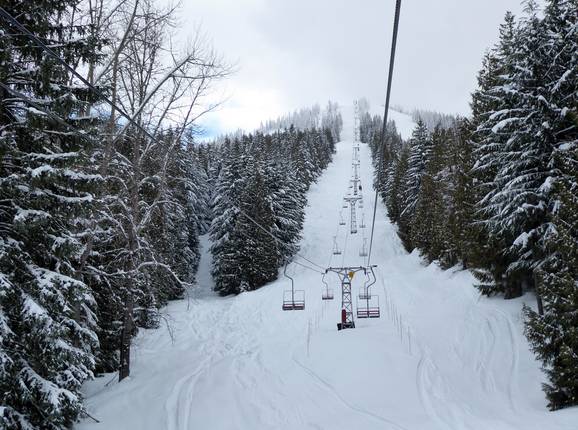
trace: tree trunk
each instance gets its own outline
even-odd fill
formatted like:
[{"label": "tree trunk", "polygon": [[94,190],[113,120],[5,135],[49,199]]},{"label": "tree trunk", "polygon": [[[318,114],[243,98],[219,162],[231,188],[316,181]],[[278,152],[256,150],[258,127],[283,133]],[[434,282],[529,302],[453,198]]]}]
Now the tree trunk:
[{"label": "tree trunk", "polygon": [[539,289],[539,278],[535,271],[534,270],[533,275],[534,289],[535,291],[537,303],[538,313],[540,316],[544,316],[543,303]]},{"label": "tree trunk", "polygon": [[130,375],[130,354],[131,340],[133,328],[133,319],[132,315],[133,311],[133,302],[132,293],[129,292],[126,300],[123,321],[123,325],[121,333],[120,358],[119,371],[119,382]]}]

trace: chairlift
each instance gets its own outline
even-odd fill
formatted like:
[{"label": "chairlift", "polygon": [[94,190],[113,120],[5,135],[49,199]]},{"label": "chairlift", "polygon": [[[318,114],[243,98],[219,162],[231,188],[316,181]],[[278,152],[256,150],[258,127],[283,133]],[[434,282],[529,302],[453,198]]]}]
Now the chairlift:
[{"label": "chairlift", "polygon": [[362,217],[360,225],[360,228],[366,228],[365,219],[364,213],[362,213]]},{"label": "chairlift", "polygon": [[341,255],[341,251],[338,246],[337,241],[337,236],[334,236],[333,239],[333,255]]},{"label": "chairlift", "polygon": [[284,276],[291,280],[291,290],[285,290],[283,294],[283,300],[282,309],[283,311],[296,310],[304,310],[305,306],[305,290],[294,290],[294,282],[293,278],[289,276],[286,272],[287,266],[290,263],[286,263],[284,270]]},{"label": "chairlift", "polygon": [[340,212],[340,218],[339,225],[346,225],[345,219],[344,218],[342,212]]},{"label": "chairlift", "polygon": [[324,288],[322,292],[322,300],[333,300],[334,298],[334,294],[333,289],[330,289],[327,282],[325,281],[325,277],[326,273],[324,273],[322,277],[322,283],[324,284]]},{"label": "chairlift", "polygon": [[357,318],[361,319],[366,318],[380,318],[379,296],[375,295],[368,295],[366,299],[357,298]]},{"label": "chairlift", "polygon": [[362,290],[357,299],[357,318],[380,318],[379,296],[370,294],[370,288],[376,281],[376,277],[372,266],[370,269],[370,276],[368,273],[368,279],[365,283]]}]

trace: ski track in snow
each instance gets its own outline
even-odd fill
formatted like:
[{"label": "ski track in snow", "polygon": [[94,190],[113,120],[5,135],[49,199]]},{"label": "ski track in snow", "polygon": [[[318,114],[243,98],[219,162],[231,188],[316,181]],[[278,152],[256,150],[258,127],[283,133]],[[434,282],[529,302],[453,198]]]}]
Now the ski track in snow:
[{"label": "ski track in snow", "polygon": [[364,409],[344,399],[334,387],[327,381],[321,377],[312,370],[293,357],[294,362],[303,369],[306,373],[319,382],[321,386],[325,388],[342,404],[353,411],[383,423],[387,424],[395,429],[402,430],[408,430],[403,427],[388,419]]},{"label": "ski track in snow", "polygon": [[[480,298],[469,273],[452,269],[444,272],[434,265],[426,266],[416,253],[406,254],[393,225],[388,222],[384,206],[378,202],[372,263],[377,265],[377,281],[371,293],[380,295],[381,319],[356,320],[356,330],[335,331],[340,311],[340,287],[336,275],[325,276],[336,297],[333,301],[321,301],[321,276],[296,265],[288,267],[298,288],[306,290],[306,310],[283,313],[281,309],[283,290],[291,286],[284,276],[257,291],[223,299],[212,292],[210,244],[206,236],[200,238],[202,253],[197,287],[189,292],[189,299],[171,303],[163,311],[171,325],[174,341],[165,327],[141,331],[134,342],[131,378],[105,386],[113,374],[85,384],[86,410],[101,421],[100,425],[88,419],[75,426],[79,430],[103,429],[112,430],[266,429],[363,430],[577,430],[578,408],[553,413],[547,412],[540,385],[544,378],[525,341],[519,317],[523,299],[509,301]],[[349,223],[349,209],[342,209],[342,198],[348,190],[351,167],[353,114],[351,107],[342,111],[344,122],[343,141],[338,143],[333,162],[310,190],[300,253],[318,263],[365,265],[365,258],[358,256],[363,237],[369,238],[374,195],[370,154],[367,145],[360,144],[361,176],[364,192],[364,208],[358,211],[358,222],[364,211],[366,227],[356,235],[348,234],[348,226],[339,226],[339,211]],[[354,300],[365,279],[360,273],[352,280]],[[342,255],[332,256],[333,236],[337,236]],[[403,128],[408,135],[410,121],[406,117]]]}]

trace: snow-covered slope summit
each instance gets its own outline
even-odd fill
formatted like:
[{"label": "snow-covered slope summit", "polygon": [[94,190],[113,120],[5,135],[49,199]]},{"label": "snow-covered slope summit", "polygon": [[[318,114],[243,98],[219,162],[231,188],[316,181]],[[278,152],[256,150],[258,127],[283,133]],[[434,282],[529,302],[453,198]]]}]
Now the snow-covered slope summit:
[{"label": "snow-covered slope summit", "polygon": [[[281,311],[283,291],[291,286],[287,278],[281,278],[257,291],[220,299],[211,292],[207,253],[203,258],[198,290],[187,300],[171,303],[165,310],[169,328],[142,331],[134,345],[134,361],[131,378],[105,386],[114,375],[86,384],[87,409],[101,424],[86,420],[77,429],[322,429],[404,429],[408,430],[445,429],[573,429],[577,429],[578,409],[549,413],[539,386],[543,378],[523,336],[519,301],[490,300],[479,297],[468,272],[442,271],[434,265],[425,266],[416,254],[407,255],[397,238],[394,226],[387,221],[384,207],[379,202],[372,263],[377,264],[377,283],[372,292],[380,296],[381,319],[357,320],[355,330],[336,331],[341,304],[337,276],[326,277],[336,294],[334,301],[321,301],[321,274],[294,264],[289,267],[297,288],[306,290],[306,310],[286,312]],[[364,258],[358,255],[364,237],[368,237],[373,205],[372,176],[369,149],[361,143],[360,155],[365,207],[357,213],[360,222],[364,210],[367,228],[353,235],[347,233],[348,225],[339,226],[340,210],[348,222],[348,211],[342,208],[342,197],[348,190],[352,151],[352,112],[345,110],[344,140],[338,144],[333,163],[309,192],[309,202],[300,253],[320,265],[364,265]],[[363,284],[364,276],[356,275],[352,281],[355,296]],[[331,254],[334,235],[343,253]]]}]

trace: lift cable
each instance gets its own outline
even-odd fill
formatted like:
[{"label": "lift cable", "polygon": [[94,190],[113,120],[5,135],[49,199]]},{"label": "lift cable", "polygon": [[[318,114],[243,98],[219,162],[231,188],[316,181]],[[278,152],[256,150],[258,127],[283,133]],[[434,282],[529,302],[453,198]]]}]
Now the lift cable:
[{"label": "lift cable", "polygon": [[[396,0],[395,14],[393,31],[391,47],[386,97],[383,120],[380,138],[381,150],[382,155],[384,151],[386,127],[387,127],[388,114],[394,66],[398,31],[400,16],[401,0]],[[375,191],[374,206],[369,248],[367,262],[368,266],[370,265],[372,250],[376,217],[376,213],[379,195],[379,185],[381,182],[381,165],[382,157],[380,157],[380,163],[378,166],[379,169],[377,185]]]},{"label": "lift cable", "polygon": [[[315,268],[313,268],[303,263],[293,260],[292,260],[285,264],[295,264],[315,272],[319,274],[323,274],[326,272],[323,272]],[[249,233],[242,231],[241,230],[241,235],[247,238],[252,238],[252,237]],[[275,249],[277,249],[276,247],[275,245]]]},{"label": "lift cable", "polygon": [[302,267],[310,270],[322,275],[326,274],[325,273],[323,270],[323,272],[319,270],[312,268],[311,267],[297,261],[291,261],[291,263],[298,265]]},{"label": "lift cable", "polygon": [[[274,235],[249,215],[242,210],[237,207],[238,212],[245,217],[254,224],[261,230],[267,234],[274,239],[277,243],[286,248],[290,249],[290,246],[283,242]],[[305,257],[298,253],[295,253],[295,255],[301,258],[319,269],[324,273],[325,267],[322,266]]]}]

